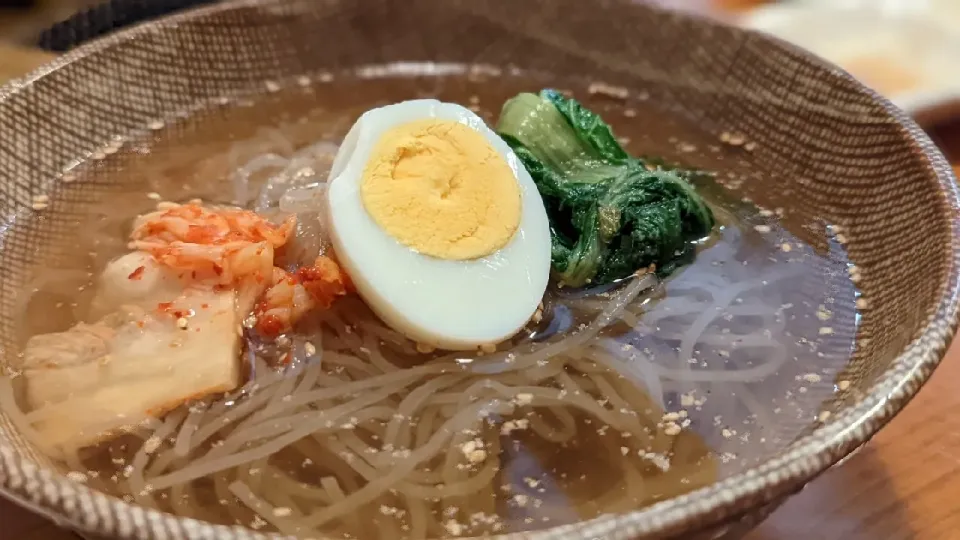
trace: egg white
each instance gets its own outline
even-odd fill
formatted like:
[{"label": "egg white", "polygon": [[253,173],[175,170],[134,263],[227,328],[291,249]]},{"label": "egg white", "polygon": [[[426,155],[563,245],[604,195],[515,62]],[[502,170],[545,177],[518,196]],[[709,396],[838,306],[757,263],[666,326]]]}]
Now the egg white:
[{"label": "egg white", "polygon": [[[412,100],[371,110],[362,115],[348,133],[333,163],[328,184],[328,220],[332,243],[338,259],[353,281],[359,294],[381,319],[394,329],[419,342],[447,350],[470,350],[482,345],[499,343],[516,334],[534,314],[545,292],[550,272],[550,233],[546,212],[533,180],[508,145],[487,126],[480,117],[462,106],[433,100]],[[464,261],[446,260],[423,255],[400,243],[379,227],[365,209],[360,194],[360,182],[372,150],[385,131],[402,124],[428,118],[457,121],[477,131],[505,159],[518,182],[522,199],[521,219],[518,230],[506,246],[487,257]]]}]

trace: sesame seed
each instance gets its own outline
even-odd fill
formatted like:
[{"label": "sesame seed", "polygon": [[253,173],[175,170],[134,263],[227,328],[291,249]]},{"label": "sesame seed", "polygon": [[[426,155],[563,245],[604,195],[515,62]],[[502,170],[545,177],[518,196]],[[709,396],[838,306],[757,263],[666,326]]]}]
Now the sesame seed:
[{"label": "sesame seed", "polygon": [[155,192],[150,192],[146,194],[147,198],[153,200],[158,201],[162,198],[160,194]]},{"label": "sesame seed", "polygon": [[670,422],[674,422],[680,419],[679,413],[674,412],[668,412],[663,415],[661,420],[665,423]]},{"label": "sesame seed", "polygon": [[594,82],[589,85],[588,92],[592,95],[600,95],[616,99],[626,99],[629,95],[629,91],[625,88],[611,85],[601,82]]},{"label": "sesame seed", "polygon": [[673,436],[677,435],[681,432],[681,428],[678,424],[670,422],[672,423],[667,424],[664,429],[664,433],[669,436]]},{"label": "sesame seed", "polygon": [[310,78],[306,76],[299,76],[297,80],[298,85],[305,87],[310,85]]},{"label": "sesame seed", "polygon": [[519,419],[517,420],[509,420],[505,422],[501,428],[501,435],[508,435],[516,430],[522,430],[527,428],[529,424],[529,419]]},{"label": "sesame seed", "polygon": [[788,243],[784,243],[781,245],[781,249],[783,252],[787,252],[787,253],[792,251],[792,246]]},{"label": "sesame seed", "polygon": [[842,391],[843,391],[847,390],[850,386],[851,385],[850,381],[844,380],[842,380],[837,383],[837,388]]},{"label": "sesame seed", "polygon": [[267,91],[272,92],[276,92],[280,90],[280,86],[275,82],[271,81],[266,81],[265,84]]},{"label": "sesame seed", "polygon": [[739,146],[743,145],[746,141],[744,136],[735,133],[729,132],[723,132],[720,136],[721,142],[728,144],[732,146]]},{"label": "sesame seed", "polygon": [[176,320],[177,326],[181,329],[186,329],[188,326],[188,321],[185,317],[181,317]]},{"label": "sesame seed", "polygon": [[819,334],[822,335],[831,335],[835,332],[834,331],[831,327],[821,327],[819,330]]},{"label": "sesame seed", "polygon": [[160,446],[162,442],[159,437],[152,436],[146,440],[144,444],[144,450],[147,455],[151,454],[155,452]]},{"label": "sesame seed", "polygon": [[164,122],[160,120],[155,120],[157,121],[153,121],[148,124],[148,128],[155,131],[160,130],[164,128],[165,124]]},{"label": "sesame seed", "polygon": [[823,411],[819,414],[818,419],[818,421],[822,423],[826,422],[829,418],[831,415],[830,411]]},{"label": "sesame seed", "polygon": [[67,478],[74,482],[81,483],[85,483],[88,479],[87,475],[81,472],[75,471],[71,471],[66,474]]},{"label": "sesame seed", "polygon": [[767,225],[756,225],[754,228],[756,231],[763,234],[771,232],[771,227]]},{"label": "sesame seed", "polygon": [[463,534],[464,527],[454,519],[450,519],[444,523],[444,527],[449,534],[453,536],[459,536]]},{"label": "sesame seed", "polygon": [[816,383],[821,381],[821,376],[815,373],[809,373],[804,375],[803,376],[803,380],[804,380],[811,383]]},{"label": "sesame seed", "polygon": [[279,517],[286,517],[292,515],[292,510],[287,507],[275,507],[272,512],[274,516]]},{"label": "sesame seed", "polygon": [[527,393],[518,393],[515,398],[517,405],[522,406],[529,405],[533,400],[533,394]]}]

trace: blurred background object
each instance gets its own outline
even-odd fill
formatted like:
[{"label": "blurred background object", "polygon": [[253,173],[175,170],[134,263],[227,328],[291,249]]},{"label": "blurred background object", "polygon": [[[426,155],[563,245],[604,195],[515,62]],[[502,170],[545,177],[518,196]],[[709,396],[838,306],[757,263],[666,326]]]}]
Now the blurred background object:
[{"label": "blurred background object", "polygon": [[796,0],[762,6],[744,13],[737,20],[742,26],[770,33],[808,49],[837,64],[914,116],[928,121],[941,119],[932,117],[944,111],[944,106],[960,99],[960,20],[955,17],[960,11],[960,2],[952,0]]},{"label": "blurred background object", "polygon": [[19,77],[31,71],[38,66],[55,58],[54,55],[35,49],[17,45],[0,43],[0,84],[9,79]]},{"label": "blurred background object", "polygon": [[769,33],[814,52],[841,67],[909,113],[926,129],[952,162],[960,164],[960,24],[960,0],[653,0],[662,5],[712,16],[740,26]]},{"label": "blurred background object", "polygon": [[[65,19],[77,12],[98,3],[98,0],[0,0],[0,44],[6,44],[13,43],[21,45],[32,45],[36,40],[36,36],[48,26]],[[7,60],[6,56],[0,56],[0,69]]]}]

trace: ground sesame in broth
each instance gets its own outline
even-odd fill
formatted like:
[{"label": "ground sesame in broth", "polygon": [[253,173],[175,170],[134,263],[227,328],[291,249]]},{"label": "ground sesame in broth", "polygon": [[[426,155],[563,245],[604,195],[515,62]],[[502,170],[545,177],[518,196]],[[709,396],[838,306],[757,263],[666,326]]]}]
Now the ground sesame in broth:
[{"label": "ground sesame in broth", "polygon": [[[834,380],[851,354],[857,310],[869,307],[853,286],[861,271],[846,261],[841,231],[828,229],[819,250],[806,241],[810,224],[789,214],[789,193],[760,193],[751,154],[759,143],[729,131],[713,137],[655,109],[643,96],[600,81],[568,81],[563,86],[609,121],[632,152],[655,155],[719,173],[701,187],[720,218],[721,227],[693,264],[677,272],[658,295],[628,307],[622,320],[604,332],[620,353],[635,354],[646,388],[630,383],[639,396],[617,401],[594,395],[575,396],[591,402],[583,406],[633,417],[668,444],[655,447],[640,440],[638,433],[615,428],[588,414],[549,412],[539,389],[516,393],[509,401],[514,413],[486,415],[479,425],[453,435],[450,452],[458,462],[454,471],[418,470],[425,483],[440,491],[426,499],[432,536],[456,536],[539,529],[641,507],[725,477],[775,453],[814,423],[827,421],[831,413],[821,406],[851,383]],[[229,172],[261,153],[287,154],[325,138],[335,144],[362,110],[391,102],[427,96],[468,105],[491,123],[504,100],[520,91],[535,91],[547,84],[535,77],[474,75],[464,77],[371,79],[327,76],[265,82],[263,98],[217,102],[211,111],[180,120],[175,131],[166,119],[149,123],[149,137],[110,144],[66,177],[59,193],[34,195],[32,209],[40,213],[96,179],[105,205],[92,207],[90,245],[76,246],[59,264],[75,274],[77,291],[88,288],[94,274],[122,250],[133,214],[150,211],[161,201],[231,203]],[[169,434],[161,438],[123,438],[101,449],[101,454],[65,466],[74,478],[124,498],[185,515],[269,531],[287,519],[300,519],[310,504],[273,501],[268,515],[252,513],[238,502],[246,494],[219,489],[216,477],[200,479],[188,489],[126,491],[138,449],[150,456],[177,442]],[[324,485],[333,476],[323,460],[374,459],[310,439],[321,446],[314,457],[286,451],[242,472],[246,486],[258,497],[268,498],[273,473],[330,492],[359,490],[369,478]],[[350,516],[320,528],[325,533],[346,538],[400,531],[401,538],[418,531],[412,509],[390,495],[363,506],[369,527]],[[25,306],[27,334],[61,330],[84,317],[87,297],[41,288]],[[539,340],[587,326],[565,303],[547,300],[531,321]],[[335,428],[392,460],[411,456],[410,449],[378,447],[379,429],[366,429],[363,419],[348,416]],[[489,474],[490,491],[468,496],[444,496],[437,474],[453,477]],[[308,341],[303,346],[307,358],[321,355],[325,347]],[[654,486],[638,497],[624,477]],[[415,433],[421,418],[401,418]],[[427,356],[437,352],[419,343],[412,348]],[[495,355],[498,348],[484,347],[475,357]],[[329,375],[349,376],[354,368],[343,367]],[[130,208],[130,215],[118,219],[116,208]],[[50,304],[71,306],[48,315]],[[621,492],[604,492],[604,487],[623,484]],[[632,405],[640,401],[656,404],[645,409]],[[347,325],[340,340],[356,331]]]}]

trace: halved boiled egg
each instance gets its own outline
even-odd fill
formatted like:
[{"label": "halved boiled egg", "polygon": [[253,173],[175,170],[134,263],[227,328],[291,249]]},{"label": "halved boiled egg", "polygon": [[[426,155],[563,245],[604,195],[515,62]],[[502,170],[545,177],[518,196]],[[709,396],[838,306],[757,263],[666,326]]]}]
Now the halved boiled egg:
[{"label": "halved boiled egg", "polygon": [[361,298],[392,328],[420,343],[443,349],[467,350],[501,342],[516,334],[535,313],[546,289],[550,270],[550,232],[546,213],[536,186],[511,149],[476,114],[459,105],[430,100],[413,100],[370,110],[359,118],[347,135],[333,163],[328,186],[330,236],[339,261],[350,275]]}]

